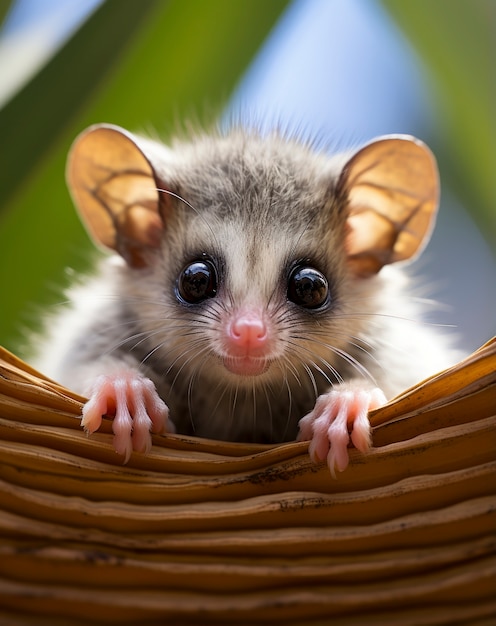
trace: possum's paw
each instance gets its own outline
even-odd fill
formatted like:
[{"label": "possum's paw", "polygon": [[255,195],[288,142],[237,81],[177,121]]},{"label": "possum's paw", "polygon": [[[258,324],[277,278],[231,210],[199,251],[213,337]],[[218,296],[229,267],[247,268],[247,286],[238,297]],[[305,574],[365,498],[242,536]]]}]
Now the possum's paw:
[{"label": "possum's paw", "polygon": [[103,415],[113,415],[114,449],[120,454],[124,455],[124,463],[128,461],[132,451],[148,453],[152,445],[151,432],[155,433],[174,432],[174,427],[168,418],[168,408],[159,396],[152,381],[129,369],[110,375],[101,375],[96,378],[91,388],[89,399],[83,408],[82,425],[86,432],[93,433],[100,427]]},{"label": "possum's paw", "polygon": [[380,388],[364,389],[352,383],[343,383],[318,398],[314,410],[300,420],[298,440],[303,441],[310,440],[309,453],[313,461],[320,461],[326,458],[331,473],[335,478],[335,469],[342,471],[347,467],[349,459],[348,450],[350,439],[356,448],[365,453],[369,449],[371,441],[368,414],[369,410],[379,407],[387,401]]}]

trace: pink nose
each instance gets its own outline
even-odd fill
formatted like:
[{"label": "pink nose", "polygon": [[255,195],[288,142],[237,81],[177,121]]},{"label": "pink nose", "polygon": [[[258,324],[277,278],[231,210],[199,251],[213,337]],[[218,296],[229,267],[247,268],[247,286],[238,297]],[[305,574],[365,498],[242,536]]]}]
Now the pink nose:
[{"label": "pink nose", "polygon": [[267,329],[263,320],[259,317],[255,315],[251,315],[243,314],[233,320],[230,329],[230,343],[238,348],[243,348],[245,352],[249,353],[256,350],[264,347],[267,342]]}]

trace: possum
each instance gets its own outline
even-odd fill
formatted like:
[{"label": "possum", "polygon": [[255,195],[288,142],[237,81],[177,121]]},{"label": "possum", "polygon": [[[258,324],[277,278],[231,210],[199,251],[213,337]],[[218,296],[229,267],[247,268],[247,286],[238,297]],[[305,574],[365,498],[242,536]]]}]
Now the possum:
[{"label": "possum", "polygon": [[177,433],[227,441],[273,443],[308,439],[311,459],[327,462],[332,473],[347,468],[351,444],[364,453],[371,447],[371,431],[367,413],[411,385],[455,362],[455,353],[437,329],[421,322],[423,313],[405,266],[421,252],[431,234],[438,206],[439,182],[435,158],[424,143],[408,135],[383,136],[352,152],[330,156],[312,145],[277,133],[262,134],[237,128],[224,132],[204,133],[166,145],[105,123],[86,129],[73,144],[67,166],[68,186],[87,230],[98,245],[110,250],[91,276],[69,291],[70,308],[54,319],[36,365],[47,374],[89,398],[83,409],[82,425],[89,434],[97,431],[104,415],[113,417],[114,448],[127,461],[133,452],[148,453],[152,444],[151,433]]}]

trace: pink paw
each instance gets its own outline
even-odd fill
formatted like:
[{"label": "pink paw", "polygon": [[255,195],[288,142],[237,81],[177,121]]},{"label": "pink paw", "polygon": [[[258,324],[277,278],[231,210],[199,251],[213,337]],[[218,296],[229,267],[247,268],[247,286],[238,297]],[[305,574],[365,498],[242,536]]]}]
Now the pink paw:
[{"label": "pink paw", "polygon": [[168,408],[159,396],[152,381],[133,371],[126,370],[110,375],[101,375],[96,378],[92,386],[88,401],[83,408],[82,425],[86,432],[93,433],[101,426],[102,416],[108,414],[113,415],[114,449],[125,457],[124,462],[128,461],[133,450],[146,453],[150,450],[152,443],[150,433],[174,432],[174,427],[168,419]]},{"label": "pink paw", "polygon": [[365,453],[370,448],[370,426],[368,418],[369,410],[379,407],[387,401],[381,390],[377,388],[369,389],[362,389],[345,383],[318,398],[314,410],[300,420],[298,440],[303,441],[310,440],[309,453],[313,461],[320,461],[326,458],[331,473],[335,478],[335,467],[340,471],[345,470],[349,462],[348,449],[350,439],[357,449]]}]

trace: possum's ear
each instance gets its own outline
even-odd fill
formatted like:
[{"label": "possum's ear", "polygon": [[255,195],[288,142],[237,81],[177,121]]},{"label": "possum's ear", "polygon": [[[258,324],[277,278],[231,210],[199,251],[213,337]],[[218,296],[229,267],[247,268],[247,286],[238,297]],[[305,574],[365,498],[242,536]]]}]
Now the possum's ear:
[{"label": "possum's ear", "polygon": [[387,136],[374,141],[357,152],[344,167],[338,182],[337,193],[346,200],[348,213],[347,222],[346,249],[349,266],[355,275],[365,277],[377,273],[384,265],[413,258],[420,253],[427,242],[434,225],[439,195],[439,183],[436,162],[427,146],[415,138],[407,136]]},{"label": "possum's ear", "polygon": [[147,263],[147,251],[160,245],[163,222],[160,214],[158,185],[153,167],[134,136],[120,127],[109,125],[97,125],[87,129],[75,140],[69,155],[66,172],[68,185],[75,204],[89,233],[98,244],[116,251],[133,267],[144,267]]}]

